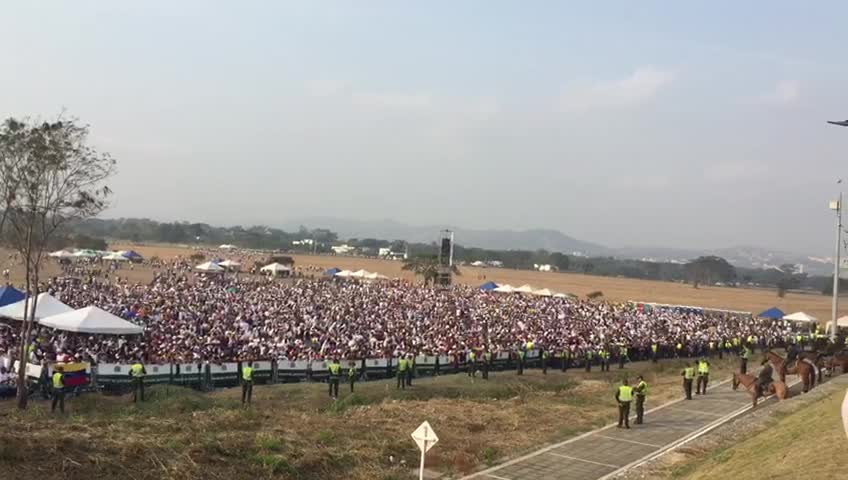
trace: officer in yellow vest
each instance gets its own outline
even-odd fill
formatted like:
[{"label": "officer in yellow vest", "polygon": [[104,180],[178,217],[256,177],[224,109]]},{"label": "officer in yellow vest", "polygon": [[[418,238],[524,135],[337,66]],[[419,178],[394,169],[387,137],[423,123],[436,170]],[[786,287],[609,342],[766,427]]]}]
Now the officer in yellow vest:
[{"label": "officer in yellow vest", "polygon": [[695,368],[691,366],[691,363],[687,362],[685,367],[681,374],[683,377],[683,386],[685,394],[687,400],[692,400],[692,384],[695,377]]},{"label": "officer in yellow vest", "polygon": [[250,405],[252,401],[252,392],[254,381],[254,371],[253,362],[248,362],[247,365],[242,367],[242,406]]},{"label": "officer in yellow vest", "polygon": [[517,352],[518,368],[517,375],[522,375],[525,367],[526,356],[527,352],[523,347],[520,347]]},{"label": "officer in yellow vest", "polygon": [[747,345],[743,345],[740,354],[740,373],[745,374],[747,373],[747,365],[750,354],[750,351]]},{"label": "officer in yellow vest", "polygon": [[698,362],[697,373],[698,373],[696,389],[696,394],[702,395],[706,394],[707,387],[709,379],[710,363],[706,359],[702,357]]},{"label": "officer in yellow vest", "polygon": [[340,381],[341,370],[341,366],[338,359],[334,358],[328,365],[329,379],[328,378],[329,386],[329,396],[334,400],[338,398],[338,394]]},{"label": "officer in yellow vest", "polygon": [[355,362],[350,362],[349,367],[348,374],[348,378],[350,386],[350,393],[354,393],[354,387],[358,374]]},{"label": "officer in yellow vest", "polygon": [[593,353],[591,349],[587,349],[585,352],[585,370],[587,373],[591,372],[591,367],[593,359]]},{"label": "officer in yellow vest", "polygon": [[398,361],[397,374],[397,389],[406,389],[406,380],[405,382],[406,371],[408,367],[407,359],[402,355]]},{"label": "officer in yellow vest", "polygon": [[143,364],[139,360],[131,366],[129,374],[132,380],[133,386],[133,397],[134,403],[138,403],[139,399],[143,402],[144,400],[144,377],[146,374],[146,370]]},{"label": "officer in yellow vest", "polygon": [[60,413],[64,414],[64,406],[65,392],[63,368],[61,365],[56,365],[52,377],[52,399],[51,414],[53,411],[54,413],[58,402],[60,409]]},{"label": "officer in yellow vest", "polygon": [[653,364],[658,362],[658,344],[655,342],[651,344],[652,360]]},{"label": "officer in yellow vest", "polygon": [[619,407],[619,415],[618,428],[624,428],[629,429],[629,418],[630,406],[633,399],[633,387],[629,386],[628,380],[624,379],[616,391],[615,397]]},{"label": "officer in yellow vest", "polygon": [[679,341],[676,345],[676,356],[678,357],[682,357],[683,355],[683,344],[680,342]]},{"label": "officer in yellow vest", "polygon": [[637,385],[634,390],[636,397],[636,424],[642,424],[644,415],[644,405],[648,391],[648,386],[644,379],[642,375],[638,376],[638,381]]},{"label": "officer in yellow vest", "polygon": [[548,367],[548,363],[550,355],[548,349],[543,349],[541,355],[541,366],[543,375],[546,375]]},{"label": "officer in yellow vest", "polygon": [[482,372],[482,377],[484,380],[488,380],[489,370],[492,364],[492,352],[488,349],[483,353]]},{"label": "officer in yellow vest", "polygon": [[467,355],[467,375],[470,377],[476,377],[476,370],[477,370],[476,366],[477,356],[474,350],[472,348]]},{"label": "officer in yellow vest", "polygon": [[609,355],[610,357],[609,351],[605,348],[603,348],[600,352],[601,364],[602,372],[605,371],[609,371]]}]

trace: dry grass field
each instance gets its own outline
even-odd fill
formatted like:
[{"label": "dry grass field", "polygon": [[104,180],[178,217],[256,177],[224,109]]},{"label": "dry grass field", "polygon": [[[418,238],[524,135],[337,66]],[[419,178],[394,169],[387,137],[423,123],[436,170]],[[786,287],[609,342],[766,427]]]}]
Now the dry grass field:
[{"label": "dry grass field", "polygon": [[[789,293],[782,299],[777,296],[775,290],[719,287],[702,287],[695,289],[690,285],[667,282],[605,277],[568,273],[543,272],[503,269],[464,267],[456,281],[463,284],[478,285],[490,280],[499,283],[508,283],[514,286],[529,284],[537,288],[548,288],[553,291],[573,293],[582,297],[593,291],[602,291],[606,299],[618,301],[634,300],[708,307],[747,311],[757,313],[775,305],[787,313],[805,311],[824,321],[830,319],[830,297],[817,294]],[[412,273],[401,270],[402,262],[358,257],[294,255],[296,266],[314,266],[323,270],[333,267],[352,270],[364,269],[392,277],[414,280]],[[188,257],[194,250],[180,246],[115,244],[110,247],[117,249],[134,249],[146,257],[157,256],[164,259],[179,256]],[[238,257],[237,252],[229,257]]]}]

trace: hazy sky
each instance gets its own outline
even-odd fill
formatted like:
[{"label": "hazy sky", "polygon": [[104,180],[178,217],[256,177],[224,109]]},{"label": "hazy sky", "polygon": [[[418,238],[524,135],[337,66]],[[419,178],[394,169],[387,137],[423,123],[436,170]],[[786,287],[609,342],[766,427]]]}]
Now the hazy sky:
[{"label": "hazy sky", "polygon": [[830,255],[834,218],[826,206],[840,175],[848,179],[848,129],[825,125],[824,120],[848,118],[848,1],[744,1],[655,2],[489,1],[364,2],[200,1],[104,1],[47,2],[5,1],[0,9],[0,116],[51,116],[64,109],[92,125],[92,143],[118,158],[114,205],[105,215],[205,221],[218,224],[279,224],[288,219],[317,216],[369,219],[391,218],[414,224],[449,224],[477,228],[556,228],[576,237],[613,246],[719,247],[750,244]]}]

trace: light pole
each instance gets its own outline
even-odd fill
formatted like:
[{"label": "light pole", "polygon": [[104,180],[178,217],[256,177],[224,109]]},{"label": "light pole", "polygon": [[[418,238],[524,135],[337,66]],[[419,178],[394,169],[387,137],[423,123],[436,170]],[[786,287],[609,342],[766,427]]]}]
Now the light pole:
[{"label": "light pole", "polygon": [[[837,321],[838,301],[839,283],[841,243],[842,217],[842,193],[840,192],[838,200],[830,202],[830,208],[836,211],[836,239],[834,263],[833,295],[832,302],[832,320],[831,339],[835,345],[836,339],[836,333],[838,326]],[[843,121],[828,121],[828,123],[839,126],[848,127],[848,120]],[[841,178],[837,183],[842,183]]]}]

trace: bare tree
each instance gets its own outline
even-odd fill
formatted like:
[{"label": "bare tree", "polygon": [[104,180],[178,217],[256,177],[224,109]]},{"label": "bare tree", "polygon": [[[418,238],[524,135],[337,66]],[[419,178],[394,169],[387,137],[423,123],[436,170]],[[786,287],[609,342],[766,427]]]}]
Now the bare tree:
[{"label": "bare tree", "polygon": [[96,215],[106,207],[110,190],[102,183],[115,172],[115,162],[108,154],[100,153],[87,145],[89,126],[80,124],[76,119],[59,119],[53,122],[41,122],[9,118],[0,127],[0,164],[7,169],[0,172],[4,206],[2,221],[4,240],[21,255],[24,262],[28,300],[22,325],[18,377],[18,407],[22,409],[27,407],[26,366],[39,290],[39,273],[48,243],[57,231],[70,222]]}]

